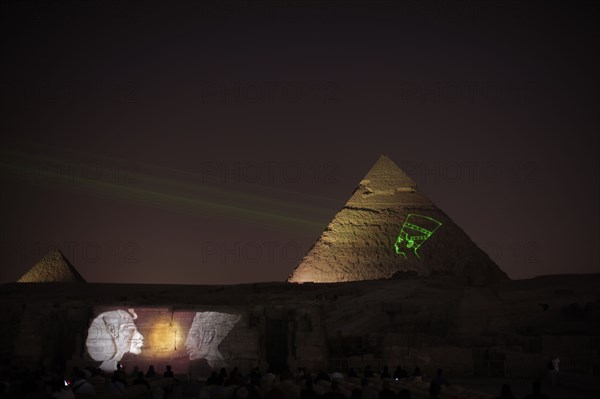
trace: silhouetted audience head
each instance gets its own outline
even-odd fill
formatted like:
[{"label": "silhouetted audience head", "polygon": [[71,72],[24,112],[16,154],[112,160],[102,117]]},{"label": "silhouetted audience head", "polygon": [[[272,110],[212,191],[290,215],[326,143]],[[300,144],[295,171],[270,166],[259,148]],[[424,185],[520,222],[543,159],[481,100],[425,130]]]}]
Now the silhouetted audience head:
[{"label": "silhouetted audience head", "polygon": [[337,379],[333,379],[331,383],[331,391],[337,392],[338,390],[339,392],[339,385]]},{"label": "silhouetted audience head", "polygon": [[209,385],[219,385],[219,377],[216,371],[212,371],[211,375],[208,378],[206,384]]},{"label": "silhouetted audience head", "polygon": [[313,382],[311,378],[310,377],[305,380],[305,385],[307,390],[313,390]]},{"label": "silhouetted audience head", "polygon": [[239,387],[235,389],[234,394],[234,398],[237,399],[246,399],[248,395],[248,389],[243,386],[239,386]]},{"label": "silhouetted audience head", "polygon": [[[65,384],[65,379],[58,378],[55,378],[51,381],[50,385],[52,392],[55,393],[61,392],[69,389],[66,383]],[[30,388],[28,391],[32,391]]]},{"label": "silhouetted audience head", "polygon": [[166,378],[174,378],[174,374],[170,365],[168,365],[166,366],[166,370],[163,374],[163,377]]},{"label": "silhouetted audience head", "polygon": [[384,365],[382,372],[380,377],[383,379],[384,378],[390,378],[389,368],[388,365]]},{"label": "silhouetted audience head", "polygon": [[121,373],[116,372],[112,374],[111,380],[114,382],[120,382],[124,384],[126,384],[126,381],[122,373]]},{"label": "silhouetted audience head", "polygon": [[500,399],[514,399],[514,395],[512,393],[510,385],[506,384],[503,384],[501,390]]},{"label": "silhouetted audience head", "polygon": [[430,384],[430,387],[429,392],[432,398],[437,398],[441,392],[441,386],[438,384]]},{"label": "silhouetted audience head", "polygon": [[399,399],[411,399],[411,392],[407,389],[403,389],[398,392],[397,397]]},{"label": "silhouetted audience head", "polygon": [[148,378],[152,378],[156,376],[156,372],[154,366],[152,365],[150,365],[147,372],[146,373],[146,377]]}]

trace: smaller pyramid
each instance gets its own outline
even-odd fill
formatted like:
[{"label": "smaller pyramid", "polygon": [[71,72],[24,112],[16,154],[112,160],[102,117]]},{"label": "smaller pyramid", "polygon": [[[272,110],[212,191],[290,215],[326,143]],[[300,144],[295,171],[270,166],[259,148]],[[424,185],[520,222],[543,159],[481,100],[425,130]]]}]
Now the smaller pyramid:
[{"label": "smaller pyramid", "polygon": [[83,283],[86,281],[63,254],[60,250],[56,249],[50,252],[17,280],[17,282],[24,283],[47,283],[51,282],[70,283]]}]

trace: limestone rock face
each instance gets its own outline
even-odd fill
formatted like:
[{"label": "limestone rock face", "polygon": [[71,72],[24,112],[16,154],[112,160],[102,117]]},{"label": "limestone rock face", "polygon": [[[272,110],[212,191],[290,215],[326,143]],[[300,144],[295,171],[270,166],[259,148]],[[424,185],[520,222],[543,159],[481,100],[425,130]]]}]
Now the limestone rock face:
[{"label": "limestone rock face", "polygon": [[415,275],[448,274],[462,277],[467,284],[484,285],[507,277],[491,259],[443,212],[418,190],[414,181],[387,157],[382,155],[360,183],[341,211],[337,213],[321,236],[289,277],[288,282],[337,282],[382,279]]},{"label": "limestone rock face", "polygon": [[84,278],[80,275],[74,267],[59,250],[53,250],[44,257],[27,272],[16,281],[19,282],[29,283],[52,282],[76,283],[85,282]]}]

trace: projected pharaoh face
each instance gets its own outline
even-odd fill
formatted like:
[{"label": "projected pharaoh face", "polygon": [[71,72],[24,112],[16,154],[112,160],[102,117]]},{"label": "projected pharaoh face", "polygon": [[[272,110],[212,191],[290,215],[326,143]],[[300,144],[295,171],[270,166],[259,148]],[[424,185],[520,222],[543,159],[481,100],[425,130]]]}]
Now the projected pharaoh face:
[{"label": "projected pharaoh face", "polygon": [[215,312],[197,312],[195,316],[187,338],[185,344],[190,360],[202,359],[206,359],[210,367],[214,369],[228,366],[218,349],[218,346],[231,330],[240,318],[239,315]]},{"label": "projected pharaoh face", "polygon": [[420,256],[418,252],[419,247],[441,226],[441,222],[426,216],[415,214],[409,214],[406,219],[401,229],[401,231],[394,245],[395,251],[396,253],[407,257],[407,252],[412,251],[416,257],[420,259]]},{"label": "projected pharaoh face", "polygon": [[137,316],[132,308],[127,311],[123,310],[108,311],[100,314],[93,320],[88,330],[88,335],[86,341],[87,350],[92,359],[102,362],[100,369],[107,371],[112,371],[116,370],[117,363],[120,361],[125,353],[139,354],[142,352],[143,340],[143,336],[139,332],[134,322]]}]

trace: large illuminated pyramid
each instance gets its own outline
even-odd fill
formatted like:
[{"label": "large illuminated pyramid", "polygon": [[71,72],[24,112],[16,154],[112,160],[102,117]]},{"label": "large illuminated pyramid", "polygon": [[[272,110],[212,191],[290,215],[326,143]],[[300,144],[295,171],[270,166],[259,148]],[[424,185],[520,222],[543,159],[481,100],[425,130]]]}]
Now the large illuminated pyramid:
[{"label": "large illuminated pyramid", "polygon": [[481,285],[507,278],[506,274],[442,211],[418,190],[413,180],[387,157],[382,155],[360,183],[342,210],[338,212],[322,234],[288,279],[289,282],[336,282],[383,279],[406,276],[426,276],[434,274],[452,275],[469,284]]},{"label": "large illuminated pyramid", "polygon": [[62,253],[57,249],[50,252],[21,277],[16,281],[23,283],[61,282],[62,283],[74,283],[85,282],[84,278],[80,275],[74,267]]}]

